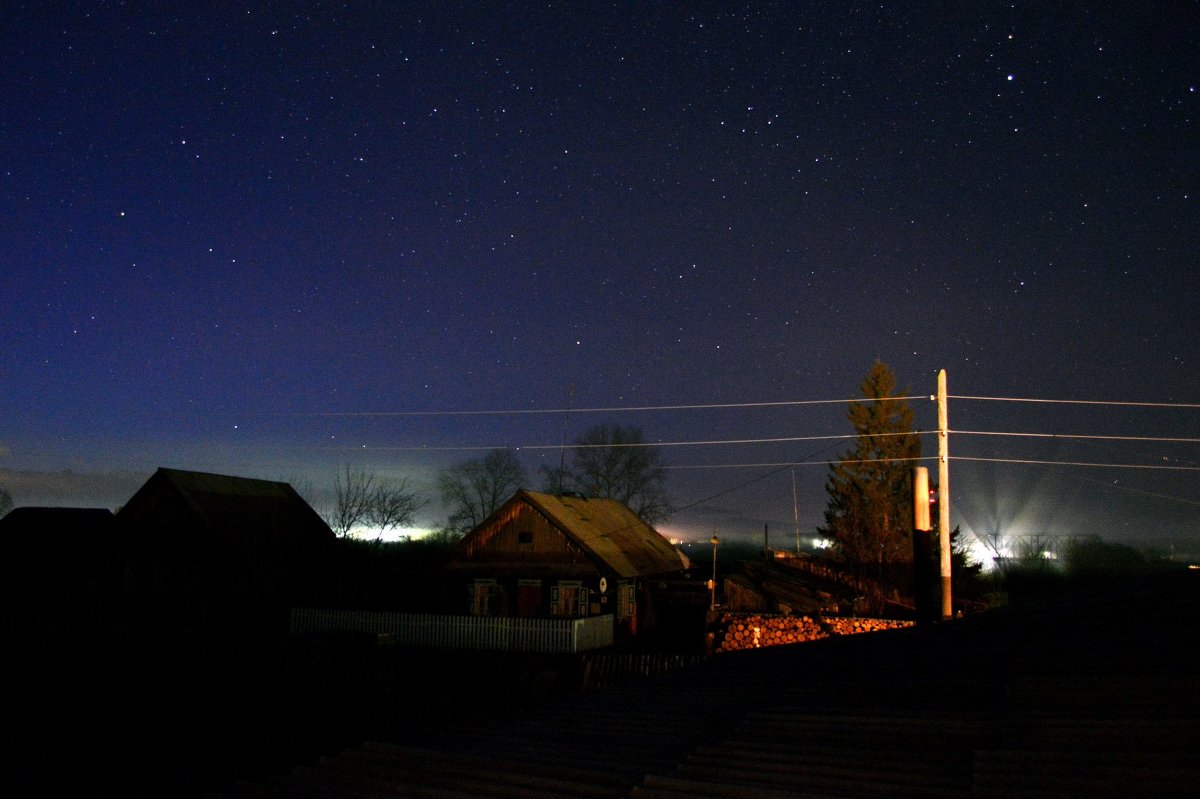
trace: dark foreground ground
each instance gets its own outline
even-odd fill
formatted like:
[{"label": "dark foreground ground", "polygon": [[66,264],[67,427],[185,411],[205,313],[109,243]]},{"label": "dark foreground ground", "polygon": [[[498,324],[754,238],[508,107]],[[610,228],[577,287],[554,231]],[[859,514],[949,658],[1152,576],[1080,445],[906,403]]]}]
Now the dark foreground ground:
[{"label": "dark foreground ground", "polygon": [[1122,587],[1107,586],[944,623],[715,656],[689,668],[547,703],[527,712],[439,730],[415,744],[375,739],[260,781],[237,783],[211,799],[362,797],[510,797],[514,799],[573,797],[660,799],[806,799],[920,797],[948,799],[1193,798],[1200,780],[1200,573],[1181,572]]},{"label": "dark foreground ground", "polygon": [[8,656],[0,789],[9,796],[389,796],[423,795],[675,797],[692,796],[1189,796],[1200,779],[1200,573],[1173,574],[1117,590],[1096,590],[907,630],[722,655],[688,668],[603,691],[580,693],[578,659],[395,650],[350,637],[299,640],[143,630],[92,641],[84,636]]},{"label": "dark foreground ground", "polygon": [[416,741],[444,726],[500,714],[517,714],[576,689],[579,659],[444,651],[407,651],[355,636],[280,638],[199,630],[175,631],[142,629],[92,637],[76,632],[71,641],[28,642],[10,653],[3,691],[3,738],[0,747],[0,794],[11,796],[133,797],[138,796],[197,797],[237,780],[264,777],[369,738]]}]

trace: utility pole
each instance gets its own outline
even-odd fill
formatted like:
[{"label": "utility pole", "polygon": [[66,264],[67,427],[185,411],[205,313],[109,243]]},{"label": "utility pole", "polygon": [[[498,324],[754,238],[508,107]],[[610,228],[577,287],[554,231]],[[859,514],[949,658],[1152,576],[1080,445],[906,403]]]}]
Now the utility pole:
[{"label": "utility pole", "polygon": [[941,593],[941,617],[946,620],[953,616],[951,582],[950,509],[948,426],[947,391],[947,371],[943,369],[938,372],[937,403],[938,429],[938,482],[939,536]]}]

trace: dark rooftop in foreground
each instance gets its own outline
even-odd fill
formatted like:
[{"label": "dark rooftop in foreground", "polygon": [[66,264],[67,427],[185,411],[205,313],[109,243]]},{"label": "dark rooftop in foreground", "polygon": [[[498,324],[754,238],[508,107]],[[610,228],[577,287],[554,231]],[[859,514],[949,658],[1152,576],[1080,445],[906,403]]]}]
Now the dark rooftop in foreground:
[{"label": "dark rooftop in foreground", "polygon": [[928,626],[720,655],[691,668],[545,704],[524,716],[451,726],[414,745],[371,741],[262,781],[242,782],[209,797],[639,797],[669,799],[688,797],[1066,797],[1193,796],[1200,781],[1200,691],[1195,654],[1200,648],[1200,571],[1168,574],[1118,590],[1080,593]]}]

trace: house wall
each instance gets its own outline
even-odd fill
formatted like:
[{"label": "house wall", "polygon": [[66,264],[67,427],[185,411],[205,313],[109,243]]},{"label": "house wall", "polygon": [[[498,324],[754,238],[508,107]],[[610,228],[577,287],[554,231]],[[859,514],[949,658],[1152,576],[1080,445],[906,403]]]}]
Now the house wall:
[{"label": "house wall", "polygon": [[[622,579],[605,571],[603,566],[534,507],[517,501],[503,508],[484,529],[478,529],[462,541],[451,560],[450,612],[477,615],[530,617],[575,617],[612,616],[616,640],[628,638],[654,625],[653,604],[646,581],[642,578]],[[564,596],[575,600],[571,607],[565,607]],[[605,589],[600,588],[603,577]]]},{"label": "house wall", "polygon": [[492,562],[515,562],[587,564],[591,562],[581,548],[574,545],[539,513],[525,505],[514,505],[506,510],[487,530],[467,541],[456,560],[479,563]]}]

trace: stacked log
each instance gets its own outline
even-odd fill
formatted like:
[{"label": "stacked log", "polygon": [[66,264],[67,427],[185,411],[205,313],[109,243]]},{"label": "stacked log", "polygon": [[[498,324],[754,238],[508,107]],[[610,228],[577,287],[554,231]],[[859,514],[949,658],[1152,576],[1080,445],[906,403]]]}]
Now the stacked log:
[{"label": "stacked log", "polygon": [[712,652],[724,652],[811,641],[838,635],[849,635],[906,626],[911,626],[912,622],[882,619],[844,618],[815,618],[807,616],[776,616],[764,614],[741,614],[725,613],[718,621],[712,634]]},{"label": "stacked log", "polygon": [[914,622],[908,621],[881,619],[855,618],[831,618],[826,620],[827,625],[833,635],[850,635],[912,626]]},{"label": "stacked log", "polygon": [[828,636],[817,621],[808,616],[794,617],[753,614],[724,614],[718,624],[714,641],[716,652],[731,651],[815,640]]}]

